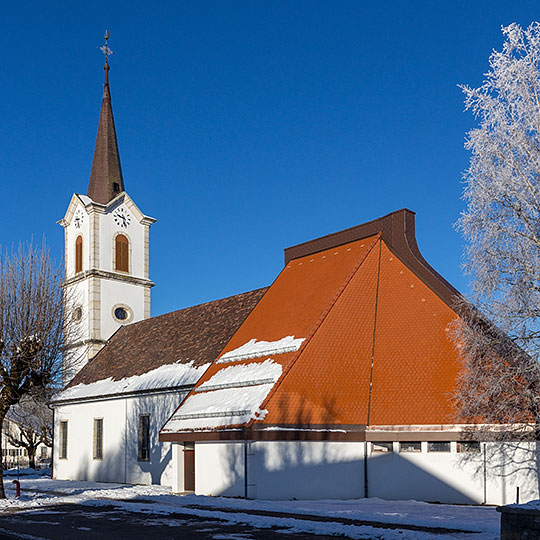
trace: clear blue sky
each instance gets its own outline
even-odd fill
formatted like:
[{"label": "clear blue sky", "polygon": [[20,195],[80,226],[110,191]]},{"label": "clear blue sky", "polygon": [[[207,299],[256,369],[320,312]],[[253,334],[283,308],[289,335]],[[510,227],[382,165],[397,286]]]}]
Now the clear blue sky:
[{"label": "clear blue sky", "polygon": [[110,2],[8,2],[3,5],[0,144],[1,216],[0,243],[5,246],[45,235],[56,258],[63,256],[63,233],[56,221],[62,217],[73,192],[86,193],[97,127],[103,80],[103,58],[99,49],[105,27],[111,30],[111,90],[126,190],[143,211],[159,220],[151,229],[152,311],[154,315],[270,284],[283,266],[282,248],[367,221],[405,206],[417,212],[417,239],[424,257],[458,289],[467,292],[467,278],[460,273],[462,240],[452,227],[463,208],[461,175],[469,160],[463,144],[466,131],[474,125],[474,117],[464,110],[458,83],[481,84],[491,50],[502,46],[501,26],[516,21],[525,26],[540,15],[537,2],[459,1],[438,2],[286,1]]}]

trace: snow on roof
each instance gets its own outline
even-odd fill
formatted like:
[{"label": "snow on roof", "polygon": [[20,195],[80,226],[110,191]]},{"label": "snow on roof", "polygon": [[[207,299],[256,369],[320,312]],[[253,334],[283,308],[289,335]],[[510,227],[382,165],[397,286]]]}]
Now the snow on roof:
[{"label": "snow on roof", "polygon": [[226,353],[217,360],[218,363],[225,362],[230,362],[259,357],[292,352],[298,350],[305,338],[296,338],[293,336],[288,336],[276,341],[259,341],[255,338],[250,340],[243,345],[233,350]]},{"label": "snow on roof", "polygon": [[268,359],[262,362],[240,365],[229,366],[219,371],[209,379],[196,388],[196,392],[206,391],[226,387],[236,387],[251,386],[255,384],[261,384],[261,382],[270,382],[274,383],[279,377],[282,371],[282,366],[271,359]]},{"label": "snow on roof", "polygon": [[204,373],[210,364],[195,367],[192,362],[183,365],[180,361],[173,364],[166,364],[140,375],[115,380],[111,377],[88,384],[80,384],[67,388],[58,394],[54,401],[60,401],[115,394],[122,394],[140,391],[194,385]]},{"label": "snow on roof", "polygon": [[267,411],[261,411],[259,407],[266,397],[282,373],[282,366],[268,359],[263,362],[246,365],[240,365],[230,366],[221,370],[198,388],[181,406],[178,412],[172,416],[162,431],[171,432],[212,428],[220,426],[228,426],[246,423],[253,418],[263,419]]},{"label": "snow on roof", "polygon": [[94,202],[93,201],[90,197],[89,197],[83,194],[77,194],[77,195],[84,204],[87,205]]},{"label": "snow on roof", "polygon": [[191,395],[182,406],[179,413],[173,415],[162,430],[164,432],[173,432],[213,428],[221,426],[228,426],[247,423],[251,418],[263,418],[266,412],[258,410],[259,406],[269,393],[275,383],[269,383],[243,388],[240,393],[237,388],[227,388]]}]

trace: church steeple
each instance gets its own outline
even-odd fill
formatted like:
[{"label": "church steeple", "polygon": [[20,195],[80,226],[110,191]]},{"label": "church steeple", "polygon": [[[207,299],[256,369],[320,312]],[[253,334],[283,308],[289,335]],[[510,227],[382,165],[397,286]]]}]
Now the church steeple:
[{"label": "church steeple", "polygon": [[117,141],[112,108],[109,84],[109,71],[108,56],[113,53],[108,46],[109,33],[105,32],[105,45],[100,48],[105,53],[105,80],[101,111],[100,115],[96,142],[88,189],[88,196],[94,201],[105,205],[124,190],[124,186]]}]

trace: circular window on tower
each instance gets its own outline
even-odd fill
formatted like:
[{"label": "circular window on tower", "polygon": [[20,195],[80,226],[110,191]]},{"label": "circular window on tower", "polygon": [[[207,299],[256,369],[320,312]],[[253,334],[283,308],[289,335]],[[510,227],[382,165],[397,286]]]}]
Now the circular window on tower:
[{"label": "circular window on tower", "polygon": [[76,306],[78,307],[75,307],[72,313],[72,318],[74,322],[80,322],[82,318],[83,312],[82,307],[80,306]]},{"label": "circular window on tower", "polygon": [[113,317],[117,322],[122,323],[127,323],[131,321],[133,317],[131,309],[125,305],[115,305],[112,309],[112,313]]}]

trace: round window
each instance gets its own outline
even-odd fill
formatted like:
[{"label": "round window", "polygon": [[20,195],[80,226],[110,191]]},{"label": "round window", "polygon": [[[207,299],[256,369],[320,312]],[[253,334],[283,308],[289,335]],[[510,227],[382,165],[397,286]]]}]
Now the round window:
[{"label": "round window", "polygon": [[79,322],[82,318],[83,310],[82,312],[82,307],[77,307],[73,310],[72,317],[75,322]]},{"label": "round window", "polygon": [[114,314],[115,318],[121,321],[124,321],[128,319],[129,315],[128,311],[124,308],[122,307],[118,307],[114,310]]}]

